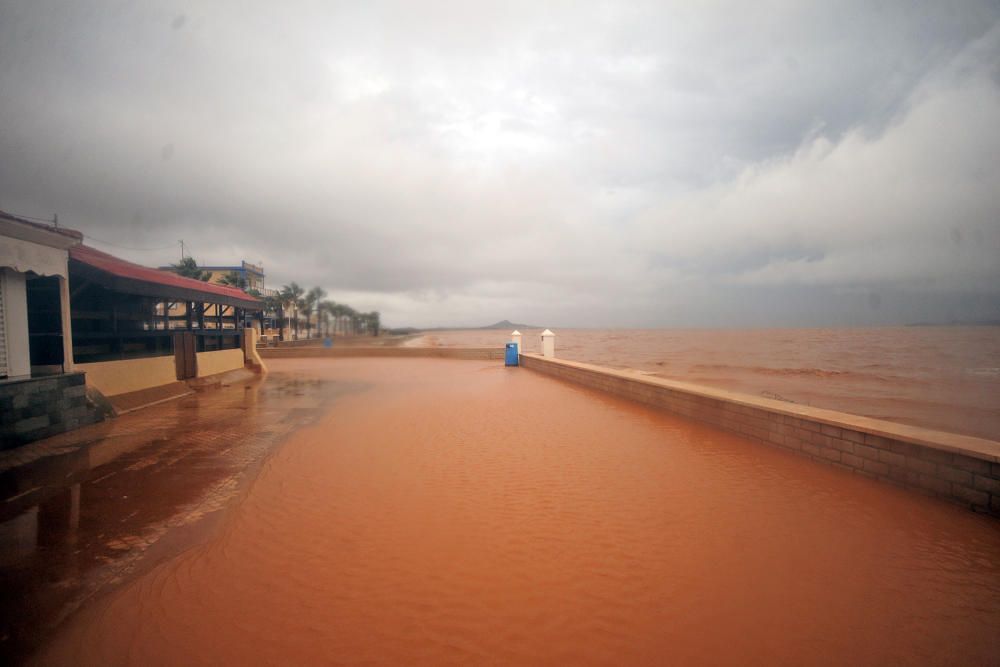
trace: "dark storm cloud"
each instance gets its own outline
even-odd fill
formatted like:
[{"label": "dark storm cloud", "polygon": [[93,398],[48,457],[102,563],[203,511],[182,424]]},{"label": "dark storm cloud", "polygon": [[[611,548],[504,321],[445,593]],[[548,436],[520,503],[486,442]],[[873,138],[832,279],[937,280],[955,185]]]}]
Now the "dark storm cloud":
[{"label": "dark storm cloud", "polygon": [[[52,214],[97,239],[135,248],[164,248],[183,238],[200,262],[264,261],[273,285],[291,280],[324,286],[336,298],[383,313],[390,324],[474,323],[503,317],[559,324],[822,324],[995,317],[1000,304],[1000,206],[998,198],[1000,11],[995,3],[764,3],[504,4],[430,3],[36,3],[0,4],[0,209],[33,215]],[[172,261],[176,252],[118,250],[94,244],[150,265]]]}]

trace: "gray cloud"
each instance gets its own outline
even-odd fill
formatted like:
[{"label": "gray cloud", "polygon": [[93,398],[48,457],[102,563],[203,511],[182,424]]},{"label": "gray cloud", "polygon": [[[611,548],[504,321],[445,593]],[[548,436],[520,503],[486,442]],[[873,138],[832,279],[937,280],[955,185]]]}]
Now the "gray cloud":
[{"label": "gray cloud", "polygon": [[[273,284],[294,280],[324,286],[334,298],[381,311],[389,324],[473,324],[503,317],[557,325],[852,324],[1000,317],[1000,164],[1000,8],[994,3],[819,3],[815,5],[640,3],[628,5],[415,3],[299,3],[294,7],[241,3],[0,3],[0,209],[59,218],[96,238],[135,248],[168,246],[182,237],[200,262],[264,261]],[[173,250],[131,251],[94,244],[148,265],[174,260]]]}]

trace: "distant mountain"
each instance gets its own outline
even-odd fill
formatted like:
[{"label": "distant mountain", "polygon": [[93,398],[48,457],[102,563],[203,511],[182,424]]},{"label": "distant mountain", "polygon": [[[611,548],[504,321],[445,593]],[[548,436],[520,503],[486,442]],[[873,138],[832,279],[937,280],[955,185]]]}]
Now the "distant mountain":
[{"label": "distant mountain", "polygon": [[479,327],[440,327],[422,328],[404,327],[387,330],[391,333],[396,334],[410,334],[427,332],[444,331],[479,330],[501,330],[524,329],[542,329],[542,327],[520,323],[513,323],[508,320],[502,320],[491,325]]},{"label": "distant mountain", "polygon": [[542,327],[520,323],[513,323],[508,320],[503,320],[490,325],[477,328],[483,330],[508,329],[538,329]]}]

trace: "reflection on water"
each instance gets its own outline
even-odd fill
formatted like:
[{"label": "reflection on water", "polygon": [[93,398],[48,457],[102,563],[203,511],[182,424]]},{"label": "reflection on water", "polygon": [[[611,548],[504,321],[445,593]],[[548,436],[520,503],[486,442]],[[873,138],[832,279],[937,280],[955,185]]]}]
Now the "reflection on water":
[{"label": "reflection on water", "polygon": [[[312,423],[335,397],[362,389],[361,385],[282,375],[278,373],[261,380],[208,390],[3,454],[0,465],[0,587],[4,592],[0,606],[0,658],[21,656],[50,627],[89,596],[128,573],[140,557],[154,547],[165,555],[174,547],[165,538],[174,529],[196,525],[198,520],[221,509],[238,491],[245,476],[279,442],[297,428]],[[15,455],[30,462],[16,466]]]}]

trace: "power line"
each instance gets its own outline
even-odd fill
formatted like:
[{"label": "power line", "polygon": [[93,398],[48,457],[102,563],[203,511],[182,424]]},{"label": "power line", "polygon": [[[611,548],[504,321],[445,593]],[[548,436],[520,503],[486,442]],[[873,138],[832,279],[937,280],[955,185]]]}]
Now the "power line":
[{"label": "power line", "polygon": [[174,247],[174,244],[164,246],[148,248],[140,248],[121,245],[109,242],[84,234],[84,238],[93,241],[116,248],[133,251],[160,251],[169,249]]},{"label": "power line", "polygon": [[[141,248],[122,245],[110,242],[85,234],[83,234],[84,238],[93,241],[119,249],[134,251],[160,251],[173,248],[173,244],[165,246],[148,248]],[[20,218],[35,222],[45,223],[58,227],[58,218],[55,216],[51,219],[15,213],[10,213],[10,215]]]},{"label": "power line", "polygon": [[46,223],[50,225],[53,225],[55,221],[53,218],[43,218],[15,213],[10,213],[12,216],[25,219],[36,222]]}]

